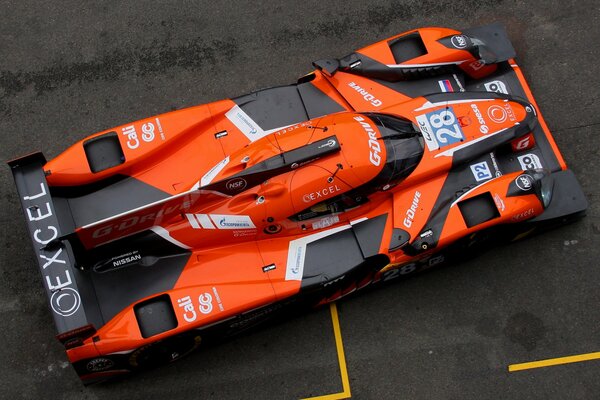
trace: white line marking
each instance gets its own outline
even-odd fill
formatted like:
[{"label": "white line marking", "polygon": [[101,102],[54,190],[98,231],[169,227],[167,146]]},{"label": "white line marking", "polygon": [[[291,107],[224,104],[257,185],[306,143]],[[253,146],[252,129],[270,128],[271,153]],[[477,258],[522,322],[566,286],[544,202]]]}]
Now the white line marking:
[{"label": "white line marking", "polygon": [[209,229],[215,229],[215,227],[211,222],[209,217],[205,214],[195,214],[195,216],[198,221],[202,227],[202,228]]},{"label": "white line marking", "polygon": [[155,233],[160,236],[164,239],[184,249],[191,249],[191,247],[184,244],[171,236],[168,230],[160,226],[154,226],[149,229],[151,230]]},{"label": "white line marking", "polygon": [[195,214],[186,213],[186,216],[189,222],[193,229],[200,229],[200,226],[194,215]]}]

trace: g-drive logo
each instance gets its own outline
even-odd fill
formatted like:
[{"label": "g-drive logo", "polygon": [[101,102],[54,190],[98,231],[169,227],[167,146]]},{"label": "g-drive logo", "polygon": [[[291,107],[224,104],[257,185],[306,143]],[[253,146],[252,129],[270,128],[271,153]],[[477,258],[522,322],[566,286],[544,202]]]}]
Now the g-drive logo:
[{"label": "g-drive logo", "polygon": [[360,123],[363,128],[367,133],[369,138],[368,143],[370,151],[370,155],[369,160],[374,166],[379,166],[381,162],[381,148],[380,144],[377,140],[376,133],[369,123],[365,121],[363,117],[359,116],[355,116],[353,119]]},{"label": "g-drive logo", "polygon": [[347,85],[352,88],[356,91],[363,96],[364,100],[368,102],[375,107],[379,107],[383,104],[381,100],[378,99],[373,95],[363,88],[358,85],[354,82],[351,82]]},{"label": "g-drive logo", "polygon": [[23,203],[28,221],[33,229],[32,236],[34,242],[38,244],[37,248],[41,248],[38,253],[40,260],[41,270],[47,289],[51,293],[50,302],[51,308],[55,313],[64,317],[68,317],[74,314],[79,310],[81,303],[80,295],[74,286],[66,256],[63,247],[56,247],[51,250],[47,250],[43,247],[58,238],[58,223],[51,206],[51,199],[45,184],[41,181],[39,193],[23,196]]}]

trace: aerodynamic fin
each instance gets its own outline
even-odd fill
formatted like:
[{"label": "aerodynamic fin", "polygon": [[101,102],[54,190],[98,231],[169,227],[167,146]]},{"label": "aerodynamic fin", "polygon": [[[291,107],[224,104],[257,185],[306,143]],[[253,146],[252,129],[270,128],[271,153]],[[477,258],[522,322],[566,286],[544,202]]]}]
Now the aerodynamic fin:
[{"label": "aerodynamic fin", "polygon": [[175,218],[181,218],[182,214],[191,209],[196,209],[200,204],[209,205],[230,196],[217,192],[194,188],[188,191],[141,207],[76,228],[74,232],[84,248],[90,249],[117,239],[135,234],[162,224],[167,224]]}]

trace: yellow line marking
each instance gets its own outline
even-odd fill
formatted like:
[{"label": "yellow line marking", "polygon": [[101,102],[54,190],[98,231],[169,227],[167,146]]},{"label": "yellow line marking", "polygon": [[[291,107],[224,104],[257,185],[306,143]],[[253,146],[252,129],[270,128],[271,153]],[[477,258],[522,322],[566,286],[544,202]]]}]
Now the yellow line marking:
[{"label": "yellow line marking", "polygon": [[342,382],[343,391],[342,392],[303,399],[304,400],[334,400],[349,399],[351,395],[350,387],[342,338],[337,308],[335,303],[330,303],[330,309],[331,315],[338,358]]},{"label": "yellow line marking", "polygon": [[600,359],[600,352],[591,353],[555,358],[536,361],[517,364],[513,364],[508,366],[508,371],[511,372],[530,369],[539,368],[557,365],[587,361],[596,359]]}]

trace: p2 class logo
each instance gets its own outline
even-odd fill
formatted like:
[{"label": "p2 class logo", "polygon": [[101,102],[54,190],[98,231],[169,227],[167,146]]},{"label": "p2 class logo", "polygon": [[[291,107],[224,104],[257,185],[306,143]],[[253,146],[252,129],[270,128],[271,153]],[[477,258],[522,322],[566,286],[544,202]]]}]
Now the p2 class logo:
[{"label": "p2 class logo", "polygon": [[481,162],[476,164],[471,165],[470,168],[477,182],[490,179],[493,177],[488,164],[485,160]]}]

